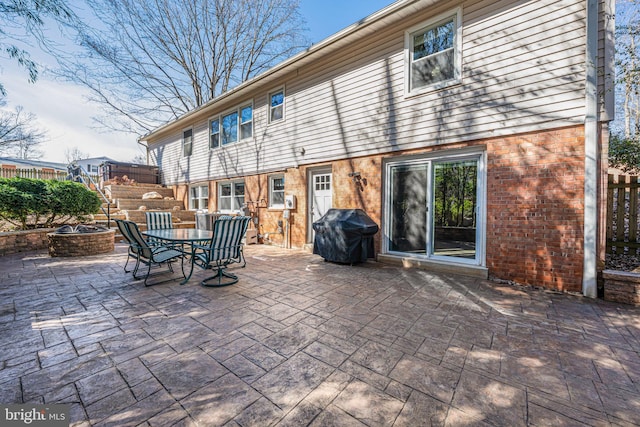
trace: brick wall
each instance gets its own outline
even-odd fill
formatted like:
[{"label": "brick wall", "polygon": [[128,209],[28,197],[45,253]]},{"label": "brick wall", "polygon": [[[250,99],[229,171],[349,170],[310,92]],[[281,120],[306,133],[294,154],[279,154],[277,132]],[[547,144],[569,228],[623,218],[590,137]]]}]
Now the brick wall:
[{"label": "brick wall", "polygon": [[[511,137],[489,139],[398,153],[397,155],[424,154],[437,150],[451,150],[475,146],[485,146],[487,154],[487,195],[486,262],[490,275],[520,283],[567,291],[580,292],[583,260],[582,240],[584,219],[584,133],[582,125],[567,128],[516,135]],[[307,178],[313,168],[331,167],[333,176],[333,207],[338,208],[362,208],[381,228],[383,205],[382,189],[383,159],[392,159],[395,155],[362,157],[289,169],[283,172],[285,176],[285,194],[296,194],[297,208],[291,211],[291,247],[301,247],[306,244],[309,231],[307,225]],[[268,173],[245,177],[246,200],[265,201],[257,210],[260,219],[259,234],[269,234],[270,243],[281,244],[285,236],[277,232],[277,222],[282,219],[282,209],[268,209]],[[210,183],[210,211],[215,211],[215,183]],[[382,232],[375,236],[376,252],[381,250]],[[358,181],[348,175],[355,172],[361,174]]]},{"label": "brick wall", "polygon": [[9,232],[0,232],[0,256],[14,253],[45,249],[48,247],[47,233],[54,231],[54,229],[38,229],[34,230],[29,230]]},{"label": "brick wall", "polygon": [[584,135],[582,126],[551,131],[534,133],[486,141],[488,159],[487,174],[487,265],[491,275],[525,284],[536,285],[566,291],[580,291],[583,261],[582,241],[584,218]]}]

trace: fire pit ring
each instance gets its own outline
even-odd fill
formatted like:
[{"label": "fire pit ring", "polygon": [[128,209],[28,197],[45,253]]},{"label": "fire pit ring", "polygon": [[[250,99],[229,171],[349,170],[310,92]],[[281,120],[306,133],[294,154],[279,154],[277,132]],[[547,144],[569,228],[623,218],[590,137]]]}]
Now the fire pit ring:
[{"label": "fire pit ring", "polygon": [[50,257],[73,257],[93,255],[108,253],[114,251],[114,241],[115,231],[101,227],[79,225],[75,228],[68,226],[63,226],[55,232],[47,233],[48,243],[48,249]]}]

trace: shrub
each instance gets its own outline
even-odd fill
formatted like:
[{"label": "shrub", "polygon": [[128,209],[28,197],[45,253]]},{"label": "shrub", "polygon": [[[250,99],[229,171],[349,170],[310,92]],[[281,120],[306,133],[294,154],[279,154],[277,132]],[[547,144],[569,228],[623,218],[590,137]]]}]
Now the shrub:
[{"label": "shrub", "polygon": [[50,227],[57,221],[67,221],[77,216],[81,221],[85,215],[98,213],[101,202],[97,195],[79,183],[66,181],[44,180],[25,178],[16,178],[4,179],[0,178],[0,219],[5,220],[21,229],[36,228],[40,226]]}]

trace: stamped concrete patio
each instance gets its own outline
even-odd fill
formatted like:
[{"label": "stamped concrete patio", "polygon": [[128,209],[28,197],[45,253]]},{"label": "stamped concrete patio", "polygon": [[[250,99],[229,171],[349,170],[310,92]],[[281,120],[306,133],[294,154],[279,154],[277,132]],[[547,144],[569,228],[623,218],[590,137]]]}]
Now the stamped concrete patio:
[{"label": "stamped concrete patio", "polygon": [[0,403],[69,403],[73,425],[161,426],[182,425],[217,426],[349,426],[492,425],[513,426],[640,425],[640,309],[461,277],[393,267],[372,262],[353,267],[326,263],[318,256],[266,246],[247,246],[248,267],[239,271],[240,283],[228,288],[202,288],[196,283],[205,276],[199,271],[185,287],[175,281],[147,288],[121,270],[127,254],[120,244],[113,255],[71,259],[51,258],[43,251],[0,257]]}]

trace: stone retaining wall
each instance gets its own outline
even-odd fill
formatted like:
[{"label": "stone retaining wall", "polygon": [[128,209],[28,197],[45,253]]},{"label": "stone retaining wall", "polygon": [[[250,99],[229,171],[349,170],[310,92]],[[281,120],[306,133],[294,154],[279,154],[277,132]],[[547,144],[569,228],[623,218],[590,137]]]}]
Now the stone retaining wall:
[{"label": "stone retaining wall", "polygon": [[115,230],[108,230],[106,231],[91,233],[71,233],[67,234],[59,233],[51,233],[47,234],[48,242],[49,255],[53,257],[68,257],[93,255],[107,253],[114,251],[114,240]]},{"label": "stone retaining wall", "polygon": [[604,299],[607,301],[622,303],[640,306],[640,274],[631,272],[625,272],[610,270],[603,270],[604,288]]},{"label": "stone retaining wall", "polygon": [[7,232],[0,232],[0,256],[2,256],[14,253],[45,249],[48,247],[48,243],[47,234],[55,230],[51,228],[44,228],[42,229],[38,229]]}]

